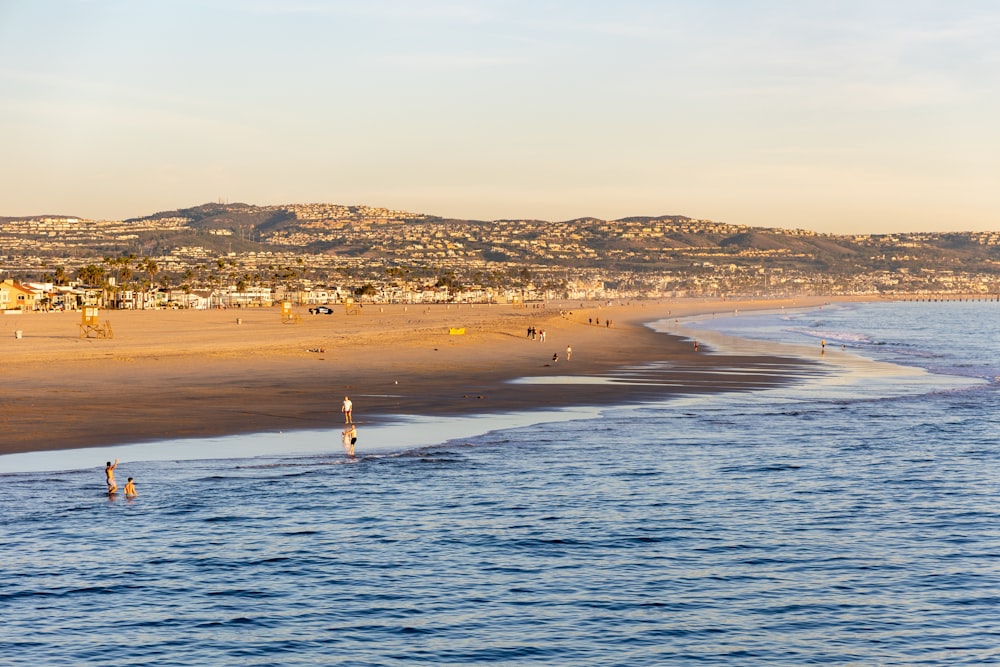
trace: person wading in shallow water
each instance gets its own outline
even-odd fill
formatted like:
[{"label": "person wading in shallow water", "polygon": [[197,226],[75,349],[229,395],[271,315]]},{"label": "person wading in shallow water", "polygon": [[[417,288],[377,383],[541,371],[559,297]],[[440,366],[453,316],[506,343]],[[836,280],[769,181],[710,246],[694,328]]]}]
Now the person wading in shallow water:
[{"label": "person wading in shallow water", "polygon": [[344,448],[347,455],[353,457],[355,454],[355,444],[357,440],[357,430],[355,425],[351,424],[342,432],[342,439]]},{"label": "person wading in shallow water", "polygon": [[116,492],[118,487],[117,487],[114,476],[114,471],[120,460],[116,458],[113,465],[109,460],[106,464],[106,480],[108,488],[108,493],[112,494]]}]

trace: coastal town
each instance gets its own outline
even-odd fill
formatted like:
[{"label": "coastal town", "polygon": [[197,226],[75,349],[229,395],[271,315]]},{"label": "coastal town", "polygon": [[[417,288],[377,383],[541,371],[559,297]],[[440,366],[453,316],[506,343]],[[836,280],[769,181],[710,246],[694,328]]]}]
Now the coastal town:
[{"label": "coastal town", "polygon": [[995,299],[1000,292],[1000,232],[930,233],[843,235],[744,226],[678,216],[638,217],[610,221],[588,218],[557,222],[533,220],[458,220],[383,208],[329,204],[295,204],[275,206],[217,203],[126,220],[96,220],[54,215],[0,218],[0,310],[67,310],[92,305],[115,309],[264,307],[287,302],[302,306],[359,303],[535,303],[555,299],[591,300],[696,296],[773,298],[803,295],[963,296]]}]

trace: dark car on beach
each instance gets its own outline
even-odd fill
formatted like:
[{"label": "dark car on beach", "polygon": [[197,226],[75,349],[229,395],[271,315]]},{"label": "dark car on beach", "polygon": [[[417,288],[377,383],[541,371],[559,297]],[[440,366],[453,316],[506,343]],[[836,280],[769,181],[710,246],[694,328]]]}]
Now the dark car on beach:
[{"label": "dark car on beach", "polygon": [[329,314],[327,315],[333,314],[333,310],[327,306],[317,306],[319,307],[310,308],[308,312],[311,314]]}]

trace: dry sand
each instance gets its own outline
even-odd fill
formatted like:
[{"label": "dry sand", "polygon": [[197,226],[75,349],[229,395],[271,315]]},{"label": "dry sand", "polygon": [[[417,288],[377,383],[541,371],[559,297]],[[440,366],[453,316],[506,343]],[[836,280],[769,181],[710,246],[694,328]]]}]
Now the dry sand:
[{"label": "dry sand", "polygon": [[[690,340],[651,331],[643,322],[703,313],[818,305],[829,299],[805,298],[793,300],[737,301],[679,300],[606,304],[561,303],[541,308],[516,308],[504,305],[367,305],[357,314],[309,315],[305,307],[295,308],[302,322],[283,323],[279,308],[199,311],[101,311],[100,320],[112,323],[113,339],[80,338],[80,312],[0,315],[0,355],[5,392],[0,397],[0,454],[264,431],[341,428],[340,404],[346,394],[353,398],[356,421],[370,424],[390,421],[394,415],[496,413],[525,409],[635,402],[677,394],[770,387],[817,369],[804,359],[717,355],[703,345],[697,352]],[[557,383],[511,383],[512,378],[562,378]],[[544,343],[527,337],[528,326],[547,331]],[[616,382],[575,382],[566,378],[616,378]],[[450,327],[465,327],[465,335],[450,335]],[[566,360],[566,346],[572,346],[572,359]]]}]

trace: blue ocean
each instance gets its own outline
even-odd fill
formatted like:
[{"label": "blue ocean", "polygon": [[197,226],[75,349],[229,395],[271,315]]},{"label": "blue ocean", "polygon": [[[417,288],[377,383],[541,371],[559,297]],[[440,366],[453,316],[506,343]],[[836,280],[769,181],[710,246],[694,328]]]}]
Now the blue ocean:
[{"label": "blue ocean", "polygon": [[[695,320],[660,322],[656,328],[699,341],[706,352],[791,354],[812,359],[824,370],[773,390],[685,396],[647,405],[418,422],[359,430],[356,457],[346,457],[338,432],[302,432],[0,457],[0,665],[385,665],[1000,665],[1000,304],[993,302],[886,302],[838,304],[811,310],[733,311]],[[109,500],[103,492],[105,461],[119,456],[118,483],[134,476],[138,498]]]}]

